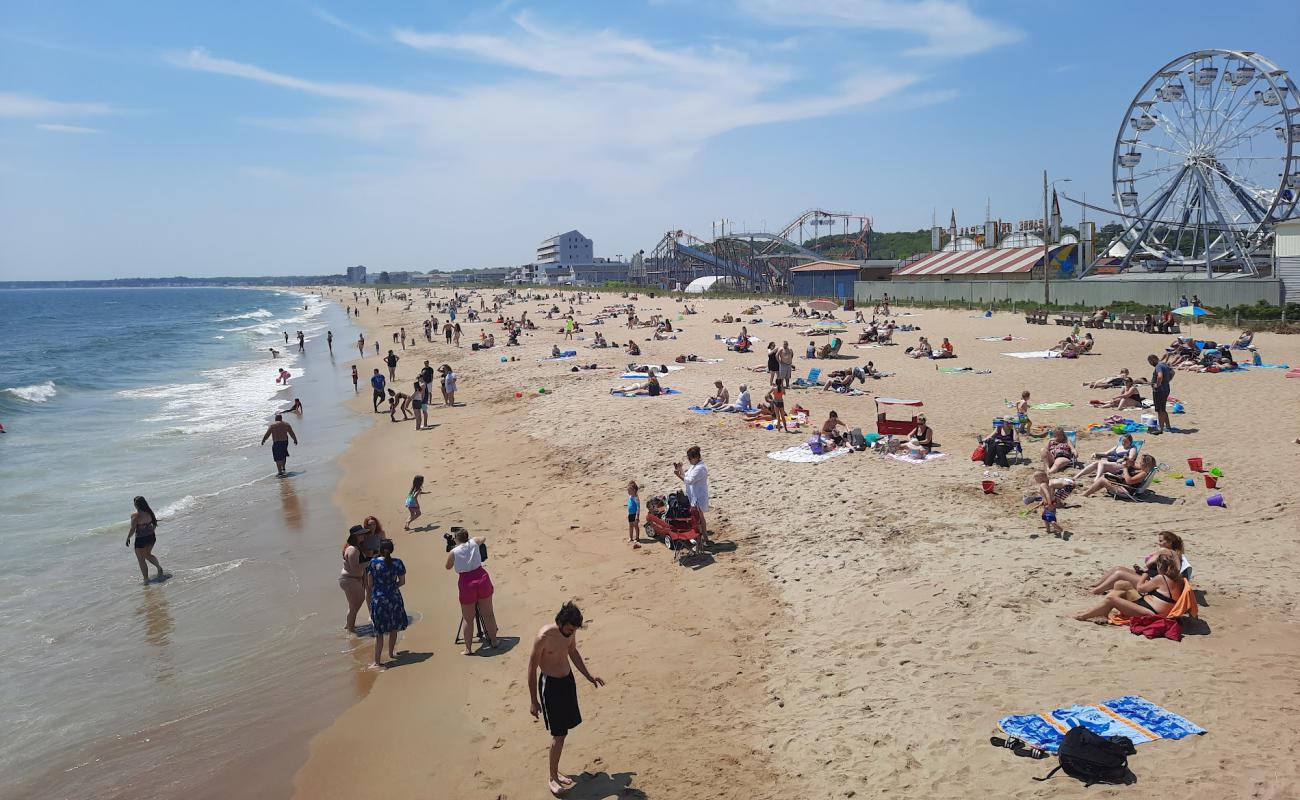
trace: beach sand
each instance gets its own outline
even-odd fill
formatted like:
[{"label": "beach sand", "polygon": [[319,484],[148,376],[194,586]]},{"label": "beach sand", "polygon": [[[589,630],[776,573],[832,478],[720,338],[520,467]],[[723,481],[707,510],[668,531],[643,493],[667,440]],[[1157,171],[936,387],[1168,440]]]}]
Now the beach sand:
[{"label": "beach sand", "polygon": [[[1069,401],[1073,408],[1033,412],[1034,422],[1077,428],[1081,451],[1105,450],[1116,436],[1086,430],[1113,412],[1093,410],[1086,400],[1114,393],[1080,386],[1125,368],[1149,376],[1145,355],[1161,352],[1172,337],[1102,330],[1094,354],[1077,360],[1017,360],[999,353],[1047,349],[1069,330],[1028,325],[1016,314],[925,310],[901,318],[936,343],[948,335],[960,358],[950,362],[913,361],[902,353],[920,334],[897,333],[898,347],[846,350],[842,361],[807,361],[799,329],[748,324],[760,352],[738,356],[713,338],[740,330],[710,320],[745,308],[747,301],[691,300],[700,313],[677,319],[681,305],[669,298],[635,300],[642,319],[659,310],[685,328],[675,341],[648,342],[649,328],[629,332],[621,320],[585,328],[586,341],[563,342],[561,321],[542,319],[552,300],[513,304],[541,326],[518,347],[469,352],[481,326],[505,338],[499,326],[465,323],[465,348],[422,342],[423,295],[409,312],[393,299],[359,318],[387,352],[398,324],[421,342],[400,354],[399,382],[408,385],[424,359],[456,367],[461,407],[431,409],[431,432],[379,420],[346,453],[336,500],[350,519],[377,514],[409,568],[406,607],[420,618],[402,637],[398,666],[378,675],[362,672],[366,647],[354,652],[359,683],[369,694],[312,741],[310,757],[295,779],[296,797],[544,798],[547,735],[529,713],[526,668],[532,639],[565,599],[576,599],[589,620],[578,644],[606,688],[579,687],[585,722],[570,734],[562,766],[579,780],[569,798],[1083,797],[1082,785],[1063,776],[1036,784],[1053,762],[1019,759],[987,742],[999,717],[1136,693],[1207,728],[1208,735],[1142,745],[1129,762],[1142,784],[1181,798],[1300,797],[1300,771],[1290,717],[1299,704],[1295,517],[1300,383],[1271,368],[1221,375],[1177,373],[1172,393],[1188,407],[1173,423],[1192,432],[1144,437],[1164,469],[1152,503],[1073,497],[1059,515],[1069,540],[1044,536],[1037,514],[1021,517],[1031,466],[998,469],[996,495],[982,493],[983,465],[968,460],[977,438],[1024,388],[1039,402]],[[709,397],[714,379],[749,384],[757,401],[766,390],[763,347],[787,339],[796,352],[795,373],[874,363],[897,376],[866,383],[872,395],[921,399],[947,459],[912,465],[866,453],[801,465],[764,457],[809,436],[752,429],[731,415],[695,415],[685,409]],[[1107,568],[1140,560],[1162,528],[1182,534],[1203,596],[1203,632],[1175,644],[1065,618],[1094,603],[1086,588]],[[677,487],[671,464],[700,444],[711,478],[710,528],[724,545],[712,558],[676,565],[662,545],[628,548],[624,507],[628,479],[642,485],[642,500]],[[454,524],[488,538],[504,652],[466,659],[452,642],[459,611],[441,534]],[[621,370],[569,371],[572,364],[670,363],[681,352],[725,361],[690,365],[663,380],[682,395],[627,400],[608,394]],[[794,389],[786,402],[810,407],[818,424],[833,407],[850,426],[874,431],[872,398]],[[1205,488],[1182,485],[1190,455],[1222,468],[1226,508],[1207,507]],[[426,475],[425,531],[404,533],[402,499],[414,473]],[[1255,340],[1267,361],[1300,365],[1300,339],[1260,333]],[[596,329],[612,341],[638,340],[643,357],[587,348]],[[576,309],[581,323],[623,298],[609,293]],[[788,307],[764,303],[755,318],[786,323]],[[570,362],[543,362],[553,344],[580,351]],[[992,370],[984,375],[938,373],[935,365]],[[363,380],[379,362],[372,350],[360,364]],[[1087,797],[1118,796],[1123,789],[1093,787]],[[984,342],[977,337],[1011,334],[1024,341]],[[1042,440],[1026,440],[1026,454],[1038,458]],[[351,290],[327,293],[350,305]],[[370,413],[364,390],[355,407]]]}]

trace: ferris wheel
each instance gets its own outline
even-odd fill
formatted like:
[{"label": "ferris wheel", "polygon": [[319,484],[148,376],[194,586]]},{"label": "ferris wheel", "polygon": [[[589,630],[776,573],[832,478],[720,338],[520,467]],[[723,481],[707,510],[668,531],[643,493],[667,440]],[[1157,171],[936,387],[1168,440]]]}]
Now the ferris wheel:
[{"label": "ferris wheel", "polygon": [[1127,250],[1121,267],[1127,268],[1133,259],[1198,268],[1255,272],[1254,256],[1271,240],[1273,224],[1294,214],[1300,195],[1300,92],[1285,71],[1256,52],[1217,50],[1194,51],[1172,61],[1149,78],[1128,108],[1115,143],[1113,166],[1114,199],[1128,226],[1120,238]]}]

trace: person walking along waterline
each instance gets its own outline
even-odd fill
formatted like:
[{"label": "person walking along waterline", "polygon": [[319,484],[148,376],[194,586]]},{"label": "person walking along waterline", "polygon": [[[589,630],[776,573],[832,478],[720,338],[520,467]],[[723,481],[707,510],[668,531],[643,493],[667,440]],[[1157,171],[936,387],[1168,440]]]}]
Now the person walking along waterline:
[{"label": "person walking along waterline", "polygon": [[410,532],[411,528],[411,523],[421,516],[422,512],[419,505],[419,496],[426,493],[423,489],[424,479],[424,475],[415,475],[410,489],[404,503],[409,513],[409,518],[403,529]]},{"label": "person walking along waterline", "polygon": [[530,714],[536,719],[539,715],[552,738],[549,754],[548,788],[555,796],[573,787],[574,781],[560,772],[559,764],[568,732],[582,722],[571,664],[595,687],[603,687],[605,682],[589,672],[577,648],[576,631],[584,624],[581,612],[571,600],[561,606],[554,623],[542,628],[536,637],[528,667],[528,685],[531,697]]},{"label": "person walking along waterline", "polygon": [[133,535],[135,539],[135,551],[144,584],[150,583],[147,563],[152,563],[157,569],[156,580],[161,581],[167,577],[157,558],[152,555],[152,550],[156,542],[156,534],[157,520],[156,516],[143,496],[136,496],[133,500],[135,510],[130,516],[130,527],[125,544],[130,547]]},{"label": "person walking along waterline", "polygon": [[341,553],[343,565],[338,582],[346,597],[348,605],[348,610],[345,622],[345,631],[355,632],[357,613],[366,600],[364,584],[365,567],[361,563],[360,543],[365,533],[365,528],[360,525],[353,525]]},{"label": "person walking along waterline", "polygon": [[458,576],[458,593],[462,614],[465,655],[472,655],[476,614],[481,617],[487,643],[482,649],[495,648],[497,643],[497,630],[492,601],[494,588],[489,575],[482,565],[483,549],[486,539],[482,537],[471,538],[465,529],[455,529],[455,539],[457,543],[448,554],[446,569],[454,569]]},{"label": "person walking along waterline", "polygon": [[372,402],[375,413],[380,413],[380,404],[386,400],[385,387],[386,383],[385,379],[378,368],[374,368],[370,381],[372,388]]},{"label": "person walking along waterline", "polygon": [[379,546],[379,555],[372,559],[366,568],[364,581],[375,640],[373,661],[368,668],[381,670],[385,668],[381,661],[385,635],[387,639],[389,660],[395,659],[395,647],[399,632],[406,629],[408,622],[400,587],[405,583],[406,569],[403,561],[392,557],[395,547],[392,539],[384,539]]},{"label": "person walking along waterline", "polygon": [[290,424],[283,421],[282,414],[275,414],[274,422],[269,425],[260,443],[264,445],[268,438],[272,439],[273,445],[272,452],[277,468],[277,476],[282,477],[288,475],[285,468],[288,455],[288,442],[291,437],[295,445],[299,444],[295,433]]}]

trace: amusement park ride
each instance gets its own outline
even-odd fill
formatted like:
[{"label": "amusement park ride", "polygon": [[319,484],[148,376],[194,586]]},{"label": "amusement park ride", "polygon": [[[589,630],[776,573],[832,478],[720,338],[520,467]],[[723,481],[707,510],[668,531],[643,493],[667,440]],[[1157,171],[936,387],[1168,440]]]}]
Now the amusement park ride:
[{"label": "amusement park ride", "polygon": [[738,232],[726,230],[708,241],[682,230],[672,230],[665,233],[653,250],[644,257],[645,282],[662,286],[685,285],[697,277],[719,275],[730,277],[740,285],[764,291],[779,290],[787,285],[789,268],[800,264],[823,259],[825,255],[805,245],[805,231],[810,230],[822,236],[821,229],[840,227],[845,235],[853,235],[849,250],[855,258],[867,258],[872,220],[865,216],[809,208],[776,233],[761,231]]},{"label": "amusement park ride", "polygon": [[1300,193],[1300,93],[1286,71],[1256,52],[1219,50],[1194,51],[1171,61],[1146,81],[1124,115],[1115,144],[1112,169],[1114,200],[1125,228],[1112,252],[1121,271],[1140,265],[1147,270],[1204,271],[1208,278],[1227,273],[1257,275],[1259,266],[1266,263],[1275,223],[1294,216]]}]

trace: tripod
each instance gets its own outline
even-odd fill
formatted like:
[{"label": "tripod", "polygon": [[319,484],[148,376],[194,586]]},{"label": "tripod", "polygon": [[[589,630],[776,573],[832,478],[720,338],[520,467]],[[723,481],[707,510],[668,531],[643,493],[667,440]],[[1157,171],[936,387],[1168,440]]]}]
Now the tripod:
[{"label": "tripod", "polygon": [[[482,643],[488,641],[484,630],[478,602],[475,602],[475,630],[474,641]],[[465,643],[462,632],[463,626],[463,620],[458,618],[456,626],[456,631],[454,643],[458,645]]]}]

